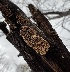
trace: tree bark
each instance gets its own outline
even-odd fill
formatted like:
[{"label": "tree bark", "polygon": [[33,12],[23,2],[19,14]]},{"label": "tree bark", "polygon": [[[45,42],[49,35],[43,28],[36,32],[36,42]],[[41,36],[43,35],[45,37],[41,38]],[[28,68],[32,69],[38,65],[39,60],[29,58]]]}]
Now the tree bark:
[{"label": "tree bark", "polygon": [[[36,72],[69,72],[70,68],[69,67],[70,66],[70,54],[63,43],[62,42],[53,28],[52,27],[48,20],[44,16],[40,11],[35,8],[34,6],[32,5],[30,3],[29,8],[32,8],[30,10],[32,14],[33,18],[37,22],[38,25],[38,27],[35,25],[28,19],[24,12],[18,7],[15,4],[8,0],[0,0],[0,9],[5,19],[5,21],[6,21],[10,28],[10,32],[8,34],[6,34],[7,35],[7,40],[13,44],[15,48],[21,53],[21,55],[24,57],[25,60],[26,60],[26,62],[27,62],[31,69]],[[37,43],[39,42],[39,43],[42,42],[43,43],[43,45],[42,44],[37,44],[37,47],[39,47],[41,50],[38,50],[38,48],[37,48],[37,50],[35,49],[36,46],[33,43],[31,43],[31,41],[33,41],[33,39],[32,39],[33,36],[34,38],[38,38],[37,40],[40,39]],[[48,50],[45,50],[44,52],[43,50],[47,47]],[[44,46],[44,47],[43,46],[44,44],[46,45],[46,47]],[[46,42],[48,45],[45,44]],[[41,47],[43,47],[43,50],[42,49]],[[43,53],[40,52],[43,51]],[[29,39],[31,40],[30,42]],[[40,45],[40,46],[38,46],[38,45]],[[29,36],[29,37],[26,36]],[[26,39],[26,38],[28,38]],[[30,45],[30,44],[32,44]],[[4,30],[4,29],[3,29]],[[30,38],[29,38],[30,37]],[[34,39],[35,40],[35,39]],[[30,43],[30,44],[29,44]],[[31,45],[32,45],[32,46]],[[34,46],[33,45],[34,45]],[[47,46],[48,46],[48,47]]]},{"label": "tree bark", "polygon": [[[59,65],[59,68],[60,66],[63,70],[63,72],[69,72],[70,68],[69,69],[70,63],[70,54],[66,48],[66,47],[63,43],[61,39],[59,37],[56,32],[52,27],[50,23],[47,18],[42,14],[44,13],[42,13],[31,4],[28,5],[30,6],[28,6],[30,11],[32,15],[32,17],[35,21],[36,23],[37,21],[38,26],[45,34],[47,36],[52,40],[53,40],[54,48],[53,47],[49,49],[51,50],[48,51],[48,55],[47,53],[46,58],[50,58]],[[68,61],[68,62],[67,63],[67,61]]]}]

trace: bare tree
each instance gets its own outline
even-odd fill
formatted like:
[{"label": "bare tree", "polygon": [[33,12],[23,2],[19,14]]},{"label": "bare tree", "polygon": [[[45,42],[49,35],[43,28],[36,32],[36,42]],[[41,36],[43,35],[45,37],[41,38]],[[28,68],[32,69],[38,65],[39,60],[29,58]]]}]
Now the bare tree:
[{"label": "bare tree", "polygon": [[[40,9],[44,15],[47,15],[48,18],[50,19],[61,18],[61,17],[64,17],[63,20],[61,21],[62,22],[61,25],[64,29],[67,30],[68,32],[70,32],[70,30],[68,29],[64,26],[65,21],[68,22],[66,21],[67,20],[67,17],[66,16],[69,15],[69,10],[68,11],[61,11],[59,12],[58,10],[55,10],[55,9],[58,9],[56,8],[56,5],[58,2],[56,2],[56,4],[54,2],[53,5],[54,7],[52,7],[52,9],[47,9],[51,11],[44,10],[39,6],[44,5],[45,7],[47,6],[45,4],[47,1],[45,0],[43,2],[39,0],[33,1],[38,8]],[[52,18],[50,16],[48,16],[49,14],[51,15],[51,14],[56,14],[57,16],[54,17],[54,16]],[[65,1],[62,7],[64,7],[65,4],[67,3]],[[55,25],[59,27],[59,23]],[[49,7],[52,5],[48,4]],[[62,58],[65,58],[62,56]],[[21,4],[21,2],[19,2]],[[54,64],[51,62],[52,64]],[[48,1],[48,2],[50,2]],[[56,65],[58,67],[57,65]],[[55,10],[55,11],[54,11]],[[61,71],[61,70],[60,71]]]},{"label": "bare tree", "polygon": [[[38,8],[49,19],[50,22],[55,22],[54,24],[52,24],[53,28],[55,28],[57,30],[57,29],[60,29],[61,27],[60,34],[59,35],[61,39],[62,39],[65,44],[67,46],[67,48],[69,48],[69,44],[67,45],[66,43],[67,43],[67,38],[69,43],[70,38],[69,37],[68,38],[64,36],[60,36],[61,33],[64,32],[64,31],[67,32],[68,35],[70,34],[70,28],[69,29],[70,21],[69,21],[70,20],[70,7],[69,6],[70,5],[70,1],[69,0],[60,0],[60,1],[57,1],[57,0],[31,0],[30,2],[29,0],[21,0],[21,1],[19,1],[17,0],[17,1],[15,1],[15,4],[17,4],[27,14],[27,16],[31,16],[27,7],[29,3],[30,4],[30,3],[34,4],[35,7]],[[26,7],[26,11],[24,9]],[[58,21],[56,22],[56,20]],[[14,1],[14,0],[11,0]],[[66,43],[65,43],[66,40]],[[67,32],[68,31],[68,32]]]}]

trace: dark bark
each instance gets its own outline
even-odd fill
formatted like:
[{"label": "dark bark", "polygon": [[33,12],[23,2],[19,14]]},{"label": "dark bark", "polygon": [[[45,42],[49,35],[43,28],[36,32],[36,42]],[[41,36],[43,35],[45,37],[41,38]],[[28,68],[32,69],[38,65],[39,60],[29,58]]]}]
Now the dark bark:
[{"label": "dark bark", "polygon": [[44,38],[45,40],[45,37],[43,33],[37,28],[39,27],[37,27],[33,24],[32,23],[20,9],[14,4],[8,0],[5,1],[1,0],[0,2],[1,6],[0,7],[2,8],[0,8],[2,12],[6,22],[9,24],[10,29],[10,33],[8,35],[7,33],[7,38],[17,49],[22,55],[27,62],[31,69],[32,69],[36,72],[48,72],[46,71],[53,72],[54,71],[50,66],[48,62],[50,61],[46,62],[48,63],[44,62],[44,61],[41,56],[41,55],[36,53],[33,49],[28,46],[20,35],[19,31],[22,26],[29,26],[30,28],[30,26],[36,30],[38,34]]},{"label": "dark bark", "polygon": [[6,23],[2,22],[0,22],[0,29],[2,30],[5,35],[7,35],[9,32],[7,28],[6,27]]},{"label": "dark bark", "polygon": [[57,16],[53,17],[49,17],[49,20],[52,19],[60,18],[66,16],[70,15],[70,8],[68,11],[64,11],[62,12],[58,11],[52,12],[42,13],[45,15],[50,15],[57,14]]},{"label": "dark bark", "polygon": [[35,21],[36,23],[37,21],[38,26],[45,34],[47,36],[52,40],[53,40],[54,44],[54,48],[50,48],[50,49],[47,54],[46,57],[47,58],[51,59],[58,64],[59,68],[60,66],[63,71],[64,72],[69,72],[70,68],[69,65],[70,67],[70,54],[61,40],[54,29],[53,29],[51,25],[45,16],[37,9],[31,4],[28,5],[30,6],[28,6],[31,13],[32,13],[32,17]]},{"label": "dark bark", "polygon": [[30,67],[32,69],[36,72],[54,72],[52,68],[50,67],[49,62],[49,61],[45,60],[48,62],[46,63],[42,57],[40,55],[36,54],[36,53],[33,49],[32,51],[32,47],[31,49],[23,40],[22,37],[21,38],[17,32],[12,32],[14,33],[11,33],[7,35],[7,39],[15,46],[22,55]]},{"label": "dark bark", "polygon": [[[53,28],[52,27],[48,20],[46,19],[40,11],[33,9],[34,8],[32,4],[31,6],[33,7],[31,7],[33,11],[32,10],[33,16],[34,18],[39,26],[38,27],[36,26],[30,21],[22,10],[10,1],[8,0],[0,0],[0,9],[4,17],[6,22],[8,23],[10,28],[10,32],[7,34],[7,38],[9,42],[11,42],[14,46],[20,53],[24,58],[32,70],[36,72],[69,72],[70,68],[69,70],[70,62],[70,54],[67,50],[63,43],[62,42],[59,38],[57,34]],[[27,40],[22,37],[26,37],[24,36],[24,32],[23,31],[25,31],[25,33],[29,33],[27,34],[31,33],[27,30],[24,30],[26,27],[30,29],[33,32],[29,35],[34,34],[34,37],[36,33],[37,38],[42,39],[46,42],[49,43],[50,47],[48,49],[50,50],[44,51],[47,53],[42,55],[39,53],[35,51],[37,50],[34,50],[33,46],[30,46],[29,43],[26,42],[29,38]],[[21,36],[20,31],[22,31],[22,34]],[[30,37],[32,37],[31,35]]]}]

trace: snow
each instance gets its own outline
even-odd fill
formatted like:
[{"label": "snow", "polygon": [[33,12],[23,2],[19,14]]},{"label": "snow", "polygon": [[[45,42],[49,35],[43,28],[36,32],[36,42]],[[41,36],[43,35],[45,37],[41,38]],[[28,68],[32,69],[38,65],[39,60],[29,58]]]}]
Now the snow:
[{"label": "snow", "polygon": [[[0,37],[0,47],[1,51],[5,52],[5,53],[14,59],[14,60],[17,64],[24,63],[25,63],[24,59],[21,57],[17,57],[17,56],[19,53],[17,49],[8,41],[7,41],[5,36],[1,36],[3,37]],[[17,60],[17,61],[16,62],[16,60]],[[21,60],[22,60],[22,61],[21,62]]]},{"label": "snow", "polygon": [[[16,64],[17,65],[26,63],[26,62],[23,57],[17,57],[17,56],[19,53],[15,47],[9,42],[7,41],[5,36],[1,36],[3,37],[0,37],[0,50],[3,55],[4,52],[4,59],[5,57],[8,61],[9,59],[11,64],[10,68],[12,68],[12,70],[14,69],[14,65]],[[15,71],[11,71],[11,72],[15,72]],[[5,64],[4,62],[3,64]],[[12,64],[12,62],[13,62],[13,63]],[[15,67],[16,67],[16,66],[15,65]]]}]

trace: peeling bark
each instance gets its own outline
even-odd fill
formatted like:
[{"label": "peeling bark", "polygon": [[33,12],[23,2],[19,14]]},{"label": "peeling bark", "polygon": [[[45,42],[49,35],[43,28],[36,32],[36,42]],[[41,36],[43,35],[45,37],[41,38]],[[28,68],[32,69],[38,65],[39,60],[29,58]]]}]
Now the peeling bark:
[{"label": "peeling bark", "polygon": [[[14,46],[20,53],[24,58],[30,67],[34,72],[69,72],[70,70],[70,54],[63,43],[62,42],[58,36],[55,30],[54,30],[49,22],[44,16],[41,12],[32,5],[31,5],[30,9],[31,8],[30,10],[32,14],[34,20],[37,22],[38,26],[38,27],[31,22],[27,17],[23,11],[13,3],[11,1],[7,0],[0,0],[0,9],[2,13],[4,18],[5,18],[5,20],[9,26],[10,28],[10,32],[5,35],[8,37],[6,37],[8,41],[12,43]],[[37,48],[39,49],[42,45],[42,47],[40,51],[38,50],[37,51],[36,53],[36,50],[33,48],[36,48],[36,46],[32,46],[35,45],[31,43],[33,42],[34,44],[33,40],[37,40],[32,38],[33,37],[40,39],[38,42],[37,42]],[[48,49],[46,53],[39,53],[43,50],[44,50],[45,45],[47,48],[47,44],[46,45],[45,42],[48,43],[49,45],[48,44]],[[44,44],[43,46],[41,43],[41,42],[42,40]],[[38,45],[39,45],[38,43],[39,41],[40,45],[39,47]],[[2,30],[4,30],[3,27]]]}]

